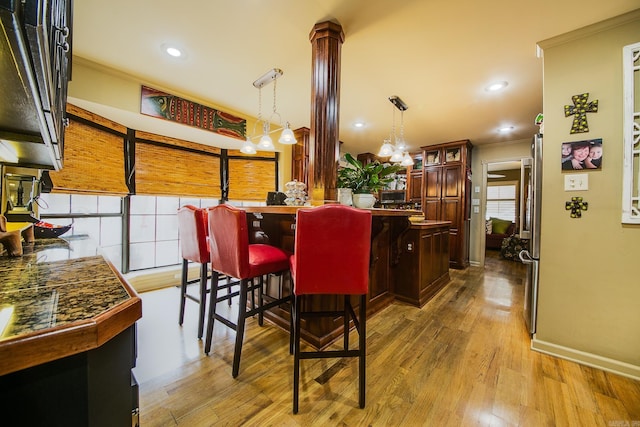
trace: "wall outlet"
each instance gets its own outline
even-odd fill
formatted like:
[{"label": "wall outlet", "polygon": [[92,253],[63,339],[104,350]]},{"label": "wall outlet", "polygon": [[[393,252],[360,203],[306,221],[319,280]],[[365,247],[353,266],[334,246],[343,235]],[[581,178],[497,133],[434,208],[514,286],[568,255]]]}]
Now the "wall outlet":
[{"label": "wall outlet", "polygon": [[588,174],[565,174],[564,177],[564,191],[584,191],[588,190]]}]

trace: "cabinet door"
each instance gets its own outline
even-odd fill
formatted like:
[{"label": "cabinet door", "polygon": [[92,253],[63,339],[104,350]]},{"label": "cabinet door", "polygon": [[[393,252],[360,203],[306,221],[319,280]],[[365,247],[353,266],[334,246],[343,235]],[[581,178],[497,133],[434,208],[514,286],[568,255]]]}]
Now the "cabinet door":
[{"label": "cabinet door", "polygon": [[465,268],[461,260],[463,252],[460,241],[461,241],[460,232],[459,228],[451,228],[449,231],[449,262],[451,267],[458,268]]},{"label": "cabinet door", "polygon": [[422,172],[412,172],[409,174],[408,193],[408,202],[414,202],[420,203],[422,199],[422,178],[423,176]]},{"label": "cabinet door", "polygon": [[309,128],[299,128],[294,131],[294,134],[298,142],[292,147],[292,174],[291,178],[299,181],[308,184],[308,174],[309,152]]},{"label": "cabinet door", "polygon": [[424,193],[423,211],[426,219],[431,220],[439,220],[441,217],[441,186],[442,170],[439,166],[434,168],[429,168],[424,170],[423,185],[424,183],[423,195]]},{"label": "cabinet door", "polygon": [[423,232],[420,237],[420,260],[421,266],[420,289],[420,295],[437,279],[437,260],[435,252],[435,241],[434,234],[430,232]]},{"label": "cabinet door", "polygon": [[440,199],[425,199],[423,206],[423,212],[425,216],[425,219],[430,220],[440,220],[441,210],[441,203]]},{"label": "cabinet door", "polygon": [[426,198],[440,198],[441,194],[442,168],[428,168],[424,170],[424,193]]},{"label": "cabinet door", "polygon": [[442,197],[449,198],[456,198],[460,197],[461,193],[461,188],[464,183],[461,174],[461,170],[462,170],[460,166],[454,166],[450,167],[444,167],[442,181],[443,179],[442,190]]}]

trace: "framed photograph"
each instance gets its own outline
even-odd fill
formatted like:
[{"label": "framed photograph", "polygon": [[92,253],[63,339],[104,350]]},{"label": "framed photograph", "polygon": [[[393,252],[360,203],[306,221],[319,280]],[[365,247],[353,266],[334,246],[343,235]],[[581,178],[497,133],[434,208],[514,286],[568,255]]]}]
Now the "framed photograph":
[{"label": "framed photograph", "polygon": [[595,139],[569,142],[563,142],[561,146],[561,164],[562,170],[600,170],[602,165],[603,151],[602,138]]}]

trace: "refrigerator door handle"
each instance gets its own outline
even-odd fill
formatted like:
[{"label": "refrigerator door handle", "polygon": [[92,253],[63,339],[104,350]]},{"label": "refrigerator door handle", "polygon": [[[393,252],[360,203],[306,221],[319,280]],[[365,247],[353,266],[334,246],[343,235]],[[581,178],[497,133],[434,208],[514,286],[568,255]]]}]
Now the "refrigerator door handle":
[{"label": "refrigerator door handle", "polygon": [[528,250],[524,249],[519,253],[519,257],[523,264],[530,264],[534,261],[530,254]]}]

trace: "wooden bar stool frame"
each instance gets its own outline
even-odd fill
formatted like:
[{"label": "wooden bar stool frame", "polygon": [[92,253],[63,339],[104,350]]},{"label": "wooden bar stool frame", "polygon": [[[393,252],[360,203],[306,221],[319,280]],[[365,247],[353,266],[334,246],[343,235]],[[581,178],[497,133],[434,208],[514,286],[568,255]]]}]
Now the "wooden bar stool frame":
[{"label": "wooden bar stool frame", "polygon": [[[295,253],[290,259],[290,269],[293,285],[293,296],[292,313],[294,349],[293,414],[298,413],[299,403],[300,360],[305,359],[330,358],[359,358],[359,408],[365,408],[366,380],[366,307],[368,296],[369,273],[371,242],[371,212],[340,205],[325,205],[311,209],[302,209],[298,211],[296,220]],[[301,319],[313,317],[337,317],[342,315],[344,332],[343,346],[342,350],[301,351],[300,346]],[[343,306],[341,310],[302,312],[303,300],[306,295],[321,295],[343,295]],[[358,334],[358,349],[349,349],[350,322],[352,321]],[[357,296],[359,300],[359,313],[357,317],[351,301],[352,296]]]},{"label": "wooden bar stool frame", "polygon": [[[197,256],[193,254],[188,258],[183,257],[181,274],[180,295],[179,324],[181,327],[184,322],[186,299],[199,303],[198,339],[201,339],[204,331],[204,322],[206,311],[206,295],[211,291],[207,285],[208,281],[213,276],[209,272],[209,264],[210,258],[208,236],[208,222],[205,208],[198,208],[192,205],[186,205],[178,208],[178,216],[183,211],[187,211],[193,215],[195,237],[198,241],[203,240],[207,253],[206,258],[202,253],[204,248],[200,248]],[[188,270],[190,262],[196,262],[200,263],[200,273],[198,278],[188,280]],[[222,275],[217,280],[226,280],[226,283],[221,285],[217,281],[211,283],[216,283],[222,289],[227,289],[231,294],[231,287],[238,282],[232,282],[228,276]],[[188,286],[199,282],[199,287],[198,296],[188,293]],[[231,305],[231,298],[229,298],[229,305]],[[197,261],[190,258],[199,258]],[[182,238],[188,238],[183,235]]]},{"label": "wooden bar stool frame", "polygon": [[[273,274],[279,275],[280,289],[282,285],[282,278],[288,269],[288,255],[281,250],[269,245],[260,244],[248,245],[248,232],[246,228],[246,215],[244,211],[225,205],[209,208],[209,228],[212,259],[212,281],[217,280],[221,273],[218,269],[223,270],[226,275],[238,280],[240,285],[238,290],[219,297],[217,291],[225,286],[212,288],[210,297],[208,321],[204,352],[209,355],[211,349],[214,324],[216,319],[236,332],[232,373],[233,378],[238,377],[246,319],[258,314],[258,325],[263,326],[264,311],[277,306],[291,301],[291,295],[284,296],[280,293],[278,299],[264,294],[264,277]],[[231,248],[216,240],[222,236],[221,240],[225,240],[236,231],[238,235],[236,242],[237,246],[247,246],[241,249],[249,251],[250,246],[272,249],[284,258],[283,268],[273,271],[266,271],[262,274],[254,276],[247,274],[248,265],[238,265],[235,261],[230,264],[222,260],[224,253],[219,257],[215,256],[221,251],[227,254]],[[239,295],[238,317],[236,323],[216,313],[216,303],[227,300]],[[224,231],[220,233],[213,229],[213,225],[216,220],[211,218],[217,213],[223,213],[223,217],[219,217],[218,221],[224,221],[224,216],[233,215],[237,230],[233,230],[228,224],[224,224]],[[249,291],[252,295],[251,302],[251,308],[247,309]],[[255,290],[258,290],[258,305],[255,307]],[[292,345],[292,339],[290,339],[290,350]],[[215,209],[216,213],[211,214]]]}]

